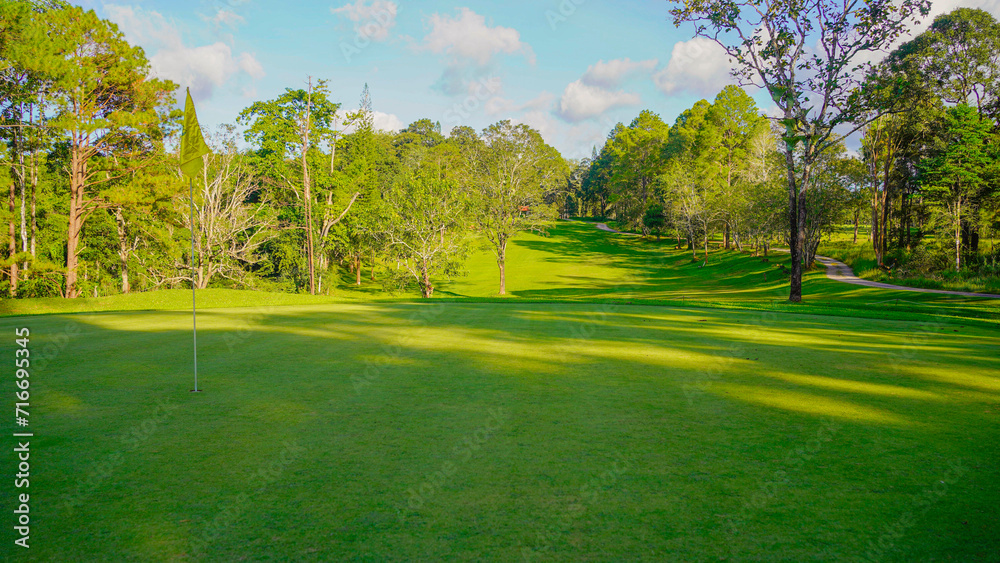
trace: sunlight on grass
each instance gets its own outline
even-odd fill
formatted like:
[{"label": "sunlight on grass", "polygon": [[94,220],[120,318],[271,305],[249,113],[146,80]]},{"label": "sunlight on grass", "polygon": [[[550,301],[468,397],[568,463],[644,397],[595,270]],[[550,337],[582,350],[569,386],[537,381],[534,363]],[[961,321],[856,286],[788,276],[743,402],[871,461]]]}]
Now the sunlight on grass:
[{"label": "sunlight on grass", "polygon": [[74,414],[86,412],[86,405],[78,398],[72,395],[55,390],[45,390],[43,396],[46,409],[51,409],[53,412],[61,414]]},{"label": "sunlight on grass", "polygon": [[[956,386],[1000,393],[1000,376],[993,376],[970,372],[969,368],[959,371],[954,369],[949,366],[929,365],[921,365],[917,366],[900,366],[900,370],[908,373],[913,377],[951,384]],[[1000,395],[996,395],[994,399],[1000,399]]]},{"label": "sunlight on grass", "polygon": [[816,395],[780,389],[724,383],[711,388],[713,394],[718,389],[723,397],[777,409],[821,416],[833,417],[850,421],[892,425],[897,426],[910,426],[916,424],[906,418],[884,410],[859,405],[849,402]]},{"label": "sunlight on grass", "polygon": [[856,393],[934,401],[945,401],[949,399],[936,393],[900,386],[871,383],[847,379],[785,373],[773,371],[761,374],[765,376],[798,385],[819,387],[827,389]]}]

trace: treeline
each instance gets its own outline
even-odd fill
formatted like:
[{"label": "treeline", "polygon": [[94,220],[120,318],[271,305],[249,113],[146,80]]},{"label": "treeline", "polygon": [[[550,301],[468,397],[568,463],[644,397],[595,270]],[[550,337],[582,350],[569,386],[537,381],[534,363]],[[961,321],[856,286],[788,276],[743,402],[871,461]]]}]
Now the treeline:
[{"label": "treeline", "polygon": [[[176,84],[152,78],[143,50],[128,44],[116,26],[81,8],[56,1],[0,4],[0,110],[2,117],[0,160],[11,172],[0,180],[7,201],[1,218],[8,235],[3,255],[3,294],[15,297],[84,296],[180,287],[245,287],[284,291],[329,292],[347,270],[353,283],[376,278],[388,289],[416,288],[429,298],[436,278],[461,273],[463,257],[479,244],[491,248],[497,257],[500,294],[505,292],[505,260],[508,241],[520,231],[535,228],[555,216],[551,193],[564,188],[569,171],[567,162],[531,128],[504,120],[479,132],[460,126],[443,136],[439,123],[425,118],[394,134],[374,130],[371,98],[366,85],[358,111],[346,114],[330,96],[327,82],[309,80],[307,88],[289,89],[273,100],[255,102],[241,112],[236,123],[207,136],[213,153],[205,159],[202,177],[189,186],[179,173],[177,150],[181,116],[175,101]],[[248,150],[241,150],[236,125],[242,126]],[[197,235],[191,249],[191,203]]]},{"label": "treeline", "polygon": [[725,248],[747,246],[764,253],[772,241],[789,244],[789,211],[796,202],[788,196],[787,175],[808,179],[804,188],[805,220],[802,224],[802,265],[811,266],[821,239],[845,222],[854,225],[853,241],[867,234],[879,266],[924,274],[948,269],[997,275],[995,248],[980,248],[981,237],[996,238],[1000,207],[1000,127],[1000,24],[983,10],[962,8],[937,18],[927,31],[895,50],[869,74],[850,100],[867,123],[862,129],[861,149],[852,154],[834,134],[830,147],[808,161],[808,173],[804,175],[806,145],[790,143],[781,120],[768,120],[742,88],[726,86],[711,103],[703,99],[681,114],[670,127],[654,112],[644,111],[627,126],[620,124],[611,131],[604,147],[572,172],[564,213],[615,219],[624,227],[650,234],[671,233],[698,257],[699,249],[707,261],[709,238],[720,237]]}]

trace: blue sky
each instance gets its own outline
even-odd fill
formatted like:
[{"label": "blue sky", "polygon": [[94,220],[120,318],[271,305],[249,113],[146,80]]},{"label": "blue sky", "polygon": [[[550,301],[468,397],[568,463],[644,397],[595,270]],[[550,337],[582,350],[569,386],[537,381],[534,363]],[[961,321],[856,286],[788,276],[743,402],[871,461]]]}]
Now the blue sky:
[{"label": "blue sky", "polygon": [[[117,23],[130,41],[145,48],[155,74],[191,88],[204,127],[234,122],[239,111],[257,100],[274,98],[286,88],[304,87],[308,76],[329,81],[333,99],[345,109],[356,109],[364,83],[370,86],[378,127],[395,130],[424,117],[440,122],[445,131],[458,124],[479,129],[504,118],[525,123],[539,129],[547,141],[569,158],[589,156],[592,146],[600,146],[615,122],[628,122],[643,109],[655,110],[669,123],[700,98],[711,98],[730,80],[727,59],[705,39],[694,39],[691,26],[674,27],[669,17],[670,4],[663,0],[602,1],[598,0],[511,0],[504,2],[464,1],[353,0],[277,2],[266,0],[82,0],[78,3]],[[977,0],[976,5],[1000,16],[1000,0]],[[935,14],[970,3],[947,0],[935,3]],[[763,93],[750,91],[766,111],[771,105]]]}]

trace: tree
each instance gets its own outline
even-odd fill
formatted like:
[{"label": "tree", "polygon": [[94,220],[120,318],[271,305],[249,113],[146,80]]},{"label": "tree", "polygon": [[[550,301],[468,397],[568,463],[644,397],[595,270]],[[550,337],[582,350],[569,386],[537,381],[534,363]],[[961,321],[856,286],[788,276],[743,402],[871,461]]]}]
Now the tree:
[{"label": "tree", "polygon": [[606,147],[609,151],[614,163],[611,169],[610,183],[613,191],[613,202],[618,220],[630,228],[643,227],[642,219],[652,197],[655,182],[663,170],[662,150],[669,136],[669,128],[658,115],[648,110],[643,110],[626,128],[619,130],[614,138],[610,139]]},{"label": "tree", "polygon": [[[316,294],[315,249],[316,226],[313,217],[314,197],[313,178],[327,168],[318,164],[326,159],[319,154],[320,144],[325,141],[331,142],[331,163],[334,156],[336,138],[333,127],[339,105],[329,100],[327,81],[320,80],[314,85],[310,76],[307,89],[286,89],[285,93],[273,100],[255,103],[241,112],[238,121],[249,126],[245,134],[246,140],[256,145],[260,164],[266,174],[290,188],[300,203],[303,211],[301,228],[305,231],[306,257],[309,293]],[[347,205],[341,216],[347,213],[356,199],[356,195]],[[292,153],[297,161],[294,165],[285,158]],[[323,232],[331,227],[324,222],[328,217],[324,215]],[[332,193],[329,198],[332,204]]]},{"label": "tree", "polygon": [[943,147],[932,157],[924,161],[920,167],[922,173],[921,182],[928,197],[947,210],[951,217],[955,241],[955,271],[961,271],[961,230],[963,211],[970,200],[977,196],[986,185],[987,178],[996,173],[997,163],[1000,153],[997,149],[998,139],[990,133],[994,125],[990,120],[982,118],[976,109],[962,103],[946,112],[944,120]]},{"label": "tree", "polygon": [[831,136],[834,130],[843,126],[854,132],[871,119],[873,111],[858,91],[871,64],[859,61],[864,54],[882,49],[900,37],[917,15],[926,15],[930,6],[928,0],[871,0],[863,4],[854,1],[841,4],[827,0],[688,0],[682,6],[672,10],[675,26],[685,22],[694,22],[696,34],[716,42],[737,65],[734,74],[744,84],[765,88],[781,113],[789,204],[789,240],[792,262],[790,301],[799,302],[802,296],[803,247],[807,217],[806,196],[813,167],[820,155],[835,143]]},{"label": "tree", "polygon": [[527,230],[540,229],[544,220],[554,218],[549,208],[543,205],[544,196],[547,191],[564,182],[568,174],[567,165],[557,151],[545,143],[537,131],[524,124],[514,124],[506,120],[487,127],[483,132],[483,143],[472,150],[468,162],[469,183],[474,195],[475,204],[473,212],[479,231],[488,241],[496,257],[500,275],[499,295],[506,295],[506,253],[509,242],[517,233]]},{"label": "tree", "polygon": [[980,114],[994,118],[1000,117],[1000,33],[1000,22],[983,9],[959,8],[949,13],[939,15],[925,32],[896,49],[884,62],[882,81],[890,80],[895,76],[904,76],[910,83],[909,93],[935,96],[950,104],[966,103],[976,108]]},{"label": "tree", "polygon": [[664,210],[661,204],[656,203],[650,205],[646,210],[643,219],[644,229],[648,232],[656,235],[658,241],[666,225]]},{"label": "tree", "polygon": [[26,68],[44,75],[49,82],[50,102],[58,114],[49,122],[51,126],[64,134],[68,142],[70,200],[66,260],[66,297],[78,297],[77,275],[80,247],[80,235],[85,222],[96,210],[108,207],[104,191],[120,179],[155,162],[156,155],[161,153],[166,117],[161,111],[173,102],[174,84],[149,77],[149,65],[141,49],[129,45],[115,25],[98,18],[94,12],[67,5],[32,15],[41,23],[30,28],[29,48],[31,55],[22,58]]},{"label": "tree", "polygon": [[455,172],[449,165],[451,159],[441,149],[443,145],[437,145],[433,150],[423,151],[422,158],[400,174],[385,194],[386,207],[388,214],[384,222],[385,233],[388,240],[390,256],[396,259],[417,283],[424,298],[431,298],[434,290],[432,279],[438,275],[453,275],[457,273],[467,252],[469,239],[466,228],[468,222],[470,203],[467,191],[460,189]]},{"label": "tree", "polygon": [[385,246],[379,221],[385,216],[383,192],[392,176],[392,136],[376,132],[374,126],[374,113],[367,83],[362,92],[359,110],[347,116],[354,131],[345,140],[345,148],[341,162],[342,181],[347,183],[358,196],[354,211],[332,234],[342,258],[346,258],[350,268],[356,275],[356,285],[361,285],[363,260],[370,259],[373,279],[377,255]]},{"label": "tree", "polygon": [[824,152],[822,156],[817,160],[812,178],[812,185],[807,193],[809,207],[812,211],[808,216],[805,232],[803,261],[807,267],[811,267],[815,259],[816,252],[823,236],[830,234],[841,222],[849,202],[850,194],[849,188],[859,165],[856,160],[846,156],[846,150],[842,143]]},{"label": "tree", "polygon": [[[730,85],[725,87],[716,97],[709,111],[707,118],[718,131],[719,137],[718,150],[715,156],[721,165],[720,181],[724,182],[722,188],[724,196],[721,200],[724,225],[724,247],[729,249],[731,236],[738,237],[740,230],[740,207],[743,203],[738,183],[746,181],[746,170],[752,143],[761,131],[768,128],[767,121],[761,114],[752,98],[741,87]],[[739,249],[739,241],[737,237],[736,244]]]},{"label": "tree", "polygon": [[[197,269],[192,271],[187,267],[188,261],[176,255],[173,271],[188,272],[172,276],[159,268],[156,273],[159,283],[189,281],[200,290],[206,288],[217,275],[243,286],[252,286],[247,269],[261,260],[257,249],[276,236],[277,221],[272,203],[259,190],[249,156],[238,152],[233,125],[223,127],[212,141],[212,153],[206,156],[199,190],[195,192],[195,219],[198,230],[195,246]],[[191,231],[190,214],[180,213],[181,225]],[[186,193],[179,208],[187,208],[190,204]]]}]

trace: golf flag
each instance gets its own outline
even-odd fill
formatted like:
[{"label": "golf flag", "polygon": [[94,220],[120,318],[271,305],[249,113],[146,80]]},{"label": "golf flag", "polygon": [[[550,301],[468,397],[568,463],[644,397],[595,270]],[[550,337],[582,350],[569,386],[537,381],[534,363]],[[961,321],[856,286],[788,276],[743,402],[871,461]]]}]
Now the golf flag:
[{"label": "golf flag", "polygon": [[211,152],[204,140],[197,118],[194,104],[188,88],[186,99],[180,151],[180,169],[187,176],[192,179],[196,177],[201,173],[203,165],[203,156]]}]

